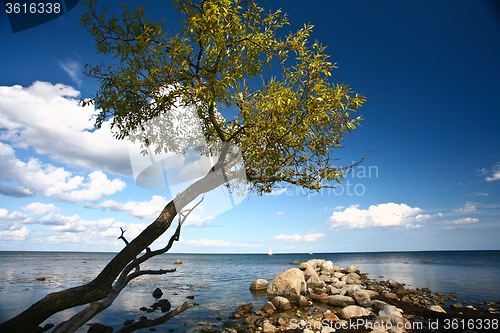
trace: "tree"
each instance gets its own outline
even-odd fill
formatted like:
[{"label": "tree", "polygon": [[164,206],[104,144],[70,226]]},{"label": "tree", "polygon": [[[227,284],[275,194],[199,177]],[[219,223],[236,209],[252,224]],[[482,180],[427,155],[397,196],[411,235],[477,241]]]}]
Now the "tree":
[{"label": "tree", "polygon": [[[364,103],[364,97],[351,91],[348,85],[330,82],[335,65],[329,61],[323,45],[309,40],[313,26],[308,25],[286,36],[279,36],[279,29],[290,23],[281,11],[265,13],[253,0],[174,0],[174,6],[184,17],[181,34],[169,36],[162,23],[149,21],[142,6],[132,11],[125,4],[120,17],[103,8],[99,13],[96,1],[88,0],[88,9],[80,18],[82,25],[87,28],[96,41],[97,52],[103,55],[112,55],[115,63],[85,66],[85,74],[101,83],[98,92],[82,104],[93,104],[98,111],[95,125],[99,127],[109,120],[116,138],[136,140],[142,136],[136,134],[146,131],[148,122],[183,107],[193,109],[200,120],[206,145],[202,148],[182,140],[182,129],[167,133],[169,140],[160,140],[154,130],[141,143],[145,151],[185,153],[189,149],[199,149],[203,154],[217,156],[217,163],[200,179],[168,203],[156,220],[117,254],[95,279],[85,285],[49,294],[19,315],[0,325],[1,332],[29,332],[53,314],[68,308],[89,304],[86,309],[60,326],[58,332],[72,332],[112,303],[123,284],[144,271],[129,272],[158,251],[150,251],[149,246],[169,228],[176,215],[199,196],[223,184],[247,180],[253,194],[261,195],[283,185],[295,185],[313,191],[341,182],[348,173],[365,158],[366,154],[358,163],[344,167],[334,165],[333,153],[341,147],[345,134],[355,129],[361,119],[350,115]],[[181,222],[170,242],[170,246],[180,233]]]}]

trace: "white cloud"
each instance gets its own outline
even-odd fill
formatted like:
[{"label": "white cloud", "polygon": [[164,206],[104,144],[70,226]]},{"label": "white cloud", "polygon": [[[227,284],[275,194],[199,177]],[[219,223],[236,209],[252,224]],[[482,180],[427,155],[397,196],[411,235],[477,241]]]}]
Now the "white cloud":
[{"label": "white cloud", "polygon": [[471,202],[467,202],[463,208],[456,209],[454,210],[456,213],[463,214],[467,214],[477,212],[476,206],[475,204]]},{"label": "white cloud", "polygon": [[275,215],[285,215],[285,213],[283,212],[278,212],[274,213],[271,214]]},{"label": "white cloud", "polygon": [[28,211],[35,215],[39,215],[47,213],[56,211],[60,211],[60,208],[52,204],[45,204],[38,202],[34,202],[29,204],[26,206],[20,208],[23,210]]},{"label": "white cloud", "polygon": [[16,240],[16,241],[20,240],[24,240],[30,232],[26,226],[24,226],[18,229],[0,231],[0,239],[3,240]]},{"label": "white cloud", "polygon": [[0,208],[0,221],[17,221],[25,219],[29,217],[29,215],[15,211],[9,214],[8,210],[3,208]]},{"label": "white cloud", "polygon": [[[9,145],[0,142],[0,193],[13,196],[27,196],[39,194],[45,197],[52,197],[57,198],[63,201],[74,202],[79,202],[87,200],[99,200],[106,196],[123,190],[127,185],[120,179],[109,180],[103,172],[99,171],[95,171],[89,174],[86,178],[82,176],[72,176],[72,173],[60,167],[59,168],[49,164],[43,164],[37,159],[31,158],[28,162],[24,162],[16,158],[14,151]],[[14,186],[10,186],[3,184],[13,180],[19,185]]]},{"label": "white cloud", "polygon": [[104,123],[101,129],[94,130],[93,122],[95,110],[92,106],[80,107],[78,97],[80,93],[70,86],[37,81],[27,88],[19,86],[0,86],[0,126],[3,130],[0,135],[0,140],[9,141],[14,147],[25,148],[32,147],[38,154],[50,156],[52,160],[83,169],[101,170],[124,175],[131,175],[131,169],[127,143],[123,141],[116,140],[112,135],[108,122]]},{"label": "white cloud", "polygon": [[60,65],[63,69],[79,87],[82,82],[81,78],[83,74],[82,73],[81,64],[74,60],[67,60],[63,62],[59,62]]},{"label": "white cloud", "polygon": [[163,209],[169,202],[163,196],[154,195],[151,200],[142,202],[140,201],[130,201],[126,203],[120,203],[113,200],[107,200],[101,203],[97,204],[93,204],[89,203],[85,204],[85,207],[95,209],[99,208],[104,209],[108,209],[111,211],[118,211],[129,212],[131,216],[133,216],[143,220],[149,220],[156,219]]},{"label": "white cloud", "polygon": [[281,234],[275,237],[274,239],[278,241],[293,242],[314,242],[320,239],[325,237],[325,235],[321,233],[311,232],[309,232],[304,235],[297,234],[291,235],[287,235]]},{"label": "white cloud", "polygon": [[420,214],[425,210],[417,207],[413,208],[405,204],[397,204],[392,202],[378,205],[372,205],[366,210],[358,209],[359,205],[352,205],[343,211],[335,211],[326,223],[329,224],[331,229],[338,228],[342,228],[357,229],[362,228],[385,227],[404,225],[410,224],[416,221],[421,221],[429,218],[432,216]]},{"label": "white cloud", "polygon": [[471,224],[479,222],[479,219],[475,218],[461,218],[461,219],[445,221],[441,222],[443,224],[451,224],[460,225],[467,224]]},{"label": "white cloud", "polygon": [[488,193],[478,192],[476,193],[474,193],[474,195],[479,196],[489,196],[489,194]]},{"label": "white cloud", "polygon": [[407,224],[406,227],[408,229],[417,229],[422,228],[426,225],[420,224]]}]

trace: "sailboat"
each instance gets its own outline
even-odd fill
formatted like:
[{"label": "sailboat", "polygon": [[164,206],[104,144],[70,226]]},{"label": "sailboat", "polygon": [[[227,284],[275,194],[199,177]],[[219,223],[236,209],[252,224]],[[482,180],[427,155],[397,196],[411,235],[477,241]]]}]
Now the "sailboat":
[{"label": "sailboat", "polygon": [[273,254],[271,249],[270,247],[268,254],[270,256],[274,255]]}]

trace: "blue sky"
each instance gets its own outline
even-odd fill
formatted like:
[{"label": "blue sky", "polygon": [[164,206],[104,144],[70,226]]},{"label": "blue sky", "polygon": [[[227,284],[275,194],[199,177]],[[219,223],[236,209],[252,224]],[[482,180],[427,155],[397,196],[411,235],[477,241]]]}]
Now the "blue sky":
[{"label": "blue sky", "polygon": [[[363,156],[365,150],[372,150],[365,161],[337,189],[309,195],[294,187],[259,197],[250,195],[234,208],[221,191],[212,194],[190,216],[172,252],[265,253],[271,246],[274,252],[332,252],[499,249],[500,219],[500,7],[496,1],[287,1],[258,1],[265,9],[281,9],[289,15],[291,25],[283,30],[283,35],[308,23],[315,24],[313,36],[324,44],[339,68],[332,73],[334,82],[345,82],[368,99],[358,113],[365,117],[359,129],[348,135],[339,154],[341,165],[347,165]],[[0,250],[119,251],[123,245],[117,240],[120,226],[127,230],[126,236],[135,236],[150,223],[169,200],[172,190],[142,188],[136,185],[132,172],[128,144],[114,140],[106,127],[90,133],[92,109],[79,107],[78,100],[96,93],[98,83],[81,75],[84,62],[97,63],[103,59],[95,53],[94,41],[76,19],[85,7],[79,3],[73,10],[51,22],[13,34],[4,10],[0,15],[0,224]],[[171,32],[177,31],[180,17],[169,1],[144,1],[151,19],[164,19]],[[119,0],[105,3],[119,14]],[[169,230],[154,246],[165,244],[170,236]],[[185,167],[195,168],[200,166],[183,159]]]}]

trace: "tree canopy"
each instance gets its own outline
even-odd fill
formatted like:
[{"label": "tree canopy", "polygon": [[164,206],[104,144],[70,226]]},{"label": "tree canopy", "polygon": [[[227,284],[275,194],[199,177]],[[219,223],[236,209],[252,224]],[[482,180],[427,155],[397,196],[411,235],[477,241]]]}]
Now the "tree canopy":
[{"label": "tree canopy", "polygon": [[[353,165],[341,168],[333,164],[332,153],[341,147],[345,134],[353,130],[362,118],[351,114],[366,100],[343,83],[332,83],[332,72],[337,66],[329,60],[325,47],[318,41],[310,41],[313,25],[306,25],[295,33],[280,35],[282,28],[289,24],[287,17],[281,10],[267,13],[252,0],[173,0],[175,8],[186,16],[181,23],[181,33],[170,36],[162,22],[153,22],[148,19],[143,7],[131,10],[124,4],[122,16],[117,16],[104,8],[99,13],[95,1],[90,0],[88,10],[81,18],[81,22],[95,38],[98,53],[112,55],[116,62],[111,64],[86,65],[86,74],[98,80],[101,88],[87,103],[94,103],[99,112],[96,119],[97,126],[110,119],[117,138],[124,139],[151,119],[171,112],[181,104],[194,107],[202,123],[205,139],[210,143],[229,143],[237,145],[242,151],[247,178],[251,183],[251,189],[258,194],[271,191],[280,181],[314,190],[330,186],[330,182],[340,182]],[[175,144],[167,146],[158,140],[154,143],[156,151],[181,151],[184,147]],[[174,142],[176,133],[172,133],[170,142]]]}]

